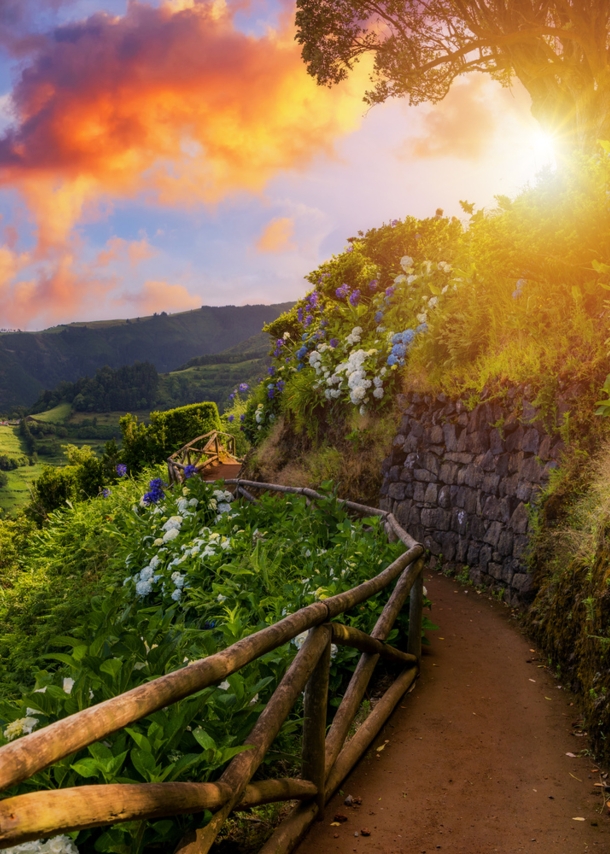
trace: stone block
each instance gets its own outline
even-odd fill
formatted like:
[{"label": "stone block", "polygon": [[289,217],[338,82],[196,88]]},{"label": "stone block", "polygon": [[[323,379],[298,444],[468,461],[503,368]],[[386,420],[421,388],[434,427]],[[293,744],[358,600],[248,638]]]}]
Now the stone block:
[{"label": "stone block", "polygon": [[525,432],[521,446],[521,449],[526,453],[538,454],[540,443],[540,434],[536,428],[533,427],[525,431]]},{"label": "stone block", "polygon": [[517,534],[522,534],[526,532],[528,525],[529,518],[528,517],[528,512],[523,502],[520,502],[510,518],[509,524],[509,528]]},{"label": "stone block", "polygon": [[456,481],[458,469],[457,464],[445,461],[441,463],[438,478],[443,484],[454,484]]},{"label": "stone block", "polygon": [[469,414],[465,411],[461,411],[459,416],[456,422],[462,427],[466,427],[469,422]]},{"label": "stone block", "polygon": [[460,487],[464,485],[468,470],[468,467],[462,467],[458,469],[456,477],[456,484]]},{"label": "stone block", "polygon": [[504,449],[504,443],[500,434],[499,430],[496,428],[491,428],[489,435],[489,448],[491,453],[496,456],[503,453]]},{"label": "stone block", "polygon": [[415,501],[419,503],[423,503],[425,496],[426,484],[422,482],[414,482],[414,488],[413,497]]},{"label": "stone block", "polygon": [[439,491],[437,500],[440,507],[444,509],[450,509],[452,505],[451,492],[451,488],[447,485],[443,485]]},{"label": "stone block", "polygon": [[488,545],[484,545],[480,548],[479,557],[479,566],[483,571],[487,572],[487,568],[491,558],[492,548]]},{"label": "stone block", "polygon": [[428,528],[431,528],[437,531],[445,531],[449,530],[451,519],[451,514],[441,508],[426,508],[421,510],[421,523]]},{"label": "stone block", "polygon": [[491,472],[495,471],[496,467],[496,458],[490,450],[488,450],[481,461],[480,466],[482,470],[487,472]]},{"label": "stone block", "polygon": [[466,562],[469,566],[474,567],[479,566],[479,560],[481,548],[481,544],[474,541],[470,541],[468,545],[466,556]]},{"label": "stone block", "polygon": [[451,513],[451,527],[454,532],[462,536],[467,535],[469,528],[469,521],[467,512],[464,509],[454,508]]},{"label": "stone block", "polygon": [[385,479],[382,483],[380,490],[380,495],[385,497],[388,493],[389,486],[389,482]]},{"label": "stone block", "polygon": [[499,553],[503,558],[512,555],[513,552],[514,538],[513,534],[509,530],[503,529],[498,540],[497,549]]},{"label": "stone block", "polygon": [[412,505],[407,519],[407,531],[421,524],[421,513],[420,508],[415,505]]},{"label": "stone block", "polygon": [[514,537],[514,541],[512,555],[515,560],[521,562],[525,555],[529,544],[529,538],[524,535],[519,535]]},{"label": "stone block", "polygon": [[437,484],[433,483],[429,483],[426,489],[424,497],[424,502],[427,504],[436,504],[438,496],[438,488]]},{"label": "stone block", "polygon": [[507,452],[512,453],[521,449],[525,430],[521,424],[515,430],[508,435],[505,441],[505,448]]},{"label": "stone block", "polygon": [[515,573],[512,578],[511,585],[514,590],[522,596],[523,596],[531,592],[533,585],[531,576],[527,573]]},{"label": "stone block", "polygon": [[443,558],[447,561],[453,561],[456,553],[456,547],[458,540],[458,536],[453,532],[440,532],[436,538],[441,545]]},{"label": "stone block", "polygon": [[415,480],[428,483],[436,481],[436,476],[437,475],[426,469],[414,469],[414,476]]},{"label": "stone block", "polygon": [[541,482],[543,469],[534,456],[531,456],[524,459],[519,468],[519,479],[522,481],[528,481],[532,483],[537,483]]},{"label": "stone block", "polygon": [[439,470],[439,462],[435,454],[428,452],[421,456],[421,464],[423,468],[431,472],[436,476],[438,476]]},{"label": "stone block", "polygon": [[551,458],[551,454],[552,438],[548,435],[544,435],[541,440],[538,452],[538,455],[541,460],[546,461]]},{"label": "stone block", "polygon": [[392,444],[394,446],[402,446],[405,440],[406,436],[402,433],[398,433],[394,438]]},{"label": "stone block", "polygon": [[479,515],[472,515],[469,521],[471,538],[479,540],[483,540],[487,527],[485,522]]},{"label": "stone block", "polygon": [[508,501],[504,498],[501,499],[494,496],[489,496],[485,501],[483,508],[483,515],[488,519],[500,521],[506,523],[510,517]]},{"label": "stone block", "polygon": [[464,453],[469,450],[468,445],[469,439],[469,435],[467,430],[463,430],[460,435],[457,444],[457,453]]},{"label": "stone block", "polygon": [[503,529],[502,524],[498,521],[493,521],[489,526],[483,538],[483,540],[497,550],[499,539]]},{"label": "stone block", "polygon": [[508,473],[512,474],[518,471],[524,459],[524,454],[521,450],[511,454],[509,459],[508,468]]},{"label": "stone block", "polygon": [[507,475],[508,471],[509,459],[510,459],[509,455],[504,453],[496,457],[496,462],[495,473],[502,479]]},{"label": "stone block", "polygon": [[474,454],[484,454],[489,448],[489,444],[487,434],[481,430],[478,430],[469,435],[467,445],[467,450]]},{"label": "stone block", "polygon": [[398,522],[405,530],[409,530],[409,522],[412,505],[412,501],[404,501],[397,504],[394,509],[394,514]]},{"label": "stone block", "polygon": [[488,474],[482,479],[481,488],[483,492],[489,495],[496,495],[500,481],[499,475],[495,474]]},{"label": "stone block", "polygon": [[426,549],[429,550],[432,555],[438,556],[442,553],[442,549],[440,543],[431,535],[429,534],[424,536],[423,540],[423,544]]},{"label": "stone block", "polygon": [[484,473],[482,469],[471,464],[465,471],[464,480],[464,484],[472,488],[479,488],[484,480]]},{"label": "stone block", "polygon": [[503,569],[502,564],[491,562],[488,564],[487,571],[494,579],[499,581],[502,580]]},{"label": "stone block", "polygon": [[406,453],[416,451],[419,446],[419,441],[417,437],[411,433],[406,439],[403,446],[403,449]]},{"label": "stone block", "polygon": [[538,410],[528,401],[523,401],[522,420],[526,423],[532,423],[538,416]]},{"label": "stone block", "polygon": [[479,512],[479,499],[480,493],[473,489],[464,488],[465,491],[464,502],[463,506],[468,514],[475,514]]},{"label": "stone block", "polygon": [[442,428],[445,446],[447,451],[452,452],[457,451],[458,440],[457,439],[455,424],[444,424]]},{"label": "stone block", "polygon": [[515,494],[518,499],[526,503],[529,501],[532,491],[532,485],[526,482],[519,482],[515,491]]},{"label": "stone block", "polygon": [[445,460],[457,463],[461,465],[470,465],[473,461],[473,455],[466,453],[447,453],[445,456]]},{"label": "stone block", "polygon": [[399,479],[401,467],[399,466],[395,465],[390,468],[388,475],[388,479],[391,483]]},{"label": "stone block", "polygon": [[395,500],[400,500],[404,499],[405,495],[405,484],[400,481],[390,483],[388,493],[389,497]]},{"label": "stone block", "polygon": [[429,439],[431,444],[442,444],[444,440],[444,435],[442,427],[440,425],[436,425],[431,428],[429,435]]},{"label": "stone block", "polygon": [[457,541],[455,559],[460,563],[466,563],[469,546],[471,542],[468,537],[459,537]]},{"label": "stone block", "polygon": [[424,435],[424,427],[420,421],[414,421],[411,427],[411,431],[410,435],[418,439],[422,438]]}]

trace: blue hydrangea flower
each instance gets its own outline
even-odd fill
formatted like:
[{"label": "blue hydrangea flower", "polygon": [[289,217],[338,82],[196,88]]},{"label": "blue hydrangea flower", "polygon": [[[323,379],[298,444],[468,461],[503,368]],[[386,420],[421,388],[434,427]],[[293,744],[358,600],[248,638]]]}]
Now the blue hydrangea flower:
[{"label": "blue hydrangea flower", "polygon": [[163,489],[165,485],[161,478],[154,478],[149,483],[149,491],[143,495],[143,503],[147,505],[155,504],[162,500],[165,496]]},{"label": "blue hydrangea flower", "polygon": [[354,308],[358,305],[360,298],[360,290],[357,289],[352,292],[349,298],[349,302]]},{"label": "blue hydrangea flower", "polygon": [[380,323],[382,320],[384,315],[383,311],[377,311],[375,315],[375,319],[376,323]]},{"label": "blue hydrangea flower", "polygon": [[184,479],[188,479],[192,477],[196,474],[196,466],[192,464],[189,464],[185,466],[183,473]]},{"label": "blue hydrangea flower", "polygon": [[299,360],[304,358],[308,351],[307,346],[303,346],[296,351],[296,356]]},{"label": "blue hydrangea flower", "polygon": [[272,377],[275,373],[275,368],[274,366],[270,366],[267,370],[269,376]]},{"label": "blue hydrangea flower", "polygon": [[333,348],[333,349],[337,347],[339,343],[339,340],[336,338],[331,338],[329,342],[329,346]]},{"label": "blue hydrangea flower", "polygon": [[120,463],[116,465],[115,470],[116,472],[119,477],[123,477],[127,475],[127,465],[123,463]]},{"label": "blue hydrangea flower", "polygon": [[378,281],[379,280],[375,279],[370,282],[369,283],[369,290],[374,291],[377,289],[378,285]]},{"label": "blue hydrangea flower", "polygon": [[249,385],[246,383],[241,383],[239,386],[239,390],[242,394],[243,393],[249,390]]},{"label": "blue hydrangea flower", "polygon": [[350,290],[348,285],[345,283],[340,286],[340,287],[336,289],[335,294],[340,299],[345,299],[349,294]]},{"label": "blue hydrangea flower", "polygon": [[108,488],[103,488],[101,494],[102,497],[104,498],[108,498],[111,494],[111,490]]},{"label": "blue hydrangea flower", "polygon": [[234,420],[235,416],[232,414],[231,414],[227,417],[227,421],[230,423],[232,423]]}]

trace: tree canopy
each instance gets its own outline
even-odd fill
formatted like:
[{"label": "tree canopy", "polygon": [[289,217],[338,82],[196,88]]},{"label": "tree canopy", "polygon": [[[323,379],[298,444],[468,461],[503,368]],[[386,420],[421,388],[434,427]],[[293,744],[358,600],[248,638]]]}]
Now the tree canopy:
[{"label": "tree canopy", "polygon": [[410,104],[442,101],[456,77],[475,71],[487,73],[507,87],[516,76],[531,96],[533,115],[545,129],[571,147],[590,151],[599,139],[610,138],[610,3],[606,0],[297,0],[297,37],[309,73],[322,85],[331,86],[346,78],[356,62],[366,54],[374,54],[372,87],[365,95],[365,101],[372,105],[393,97],[408,97]]}]

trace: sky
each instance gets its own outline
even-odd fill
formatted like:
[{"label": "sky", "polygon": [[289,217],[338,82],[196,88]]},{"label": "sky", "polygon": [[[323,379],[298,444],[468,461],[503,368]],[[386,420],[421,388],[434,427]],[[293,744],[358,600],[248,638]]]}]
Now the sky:
[{"label": "sky", "polygon": [[67,322],[180,311],[204,305],[272,303],[300,298],[308,287],[303,277],[331,254],[342,251],[349,236],[397,218],[432,216],[439,206],[449,215],[463,216],[459,199],[492,208],[495,194],[514,195],[544,166],[549,157],[529,109],[529,96],[516,84],[509,90],[480,74],[459,80],[441,104],[412,107],[398,99],[370,109],[361,100],[368,81],[367,62],[359,64],[349,80],[331,89],[318,87],[306,71],[294,38],[294,6],[287,0],[0,0],[0,329],[40,329]]}]

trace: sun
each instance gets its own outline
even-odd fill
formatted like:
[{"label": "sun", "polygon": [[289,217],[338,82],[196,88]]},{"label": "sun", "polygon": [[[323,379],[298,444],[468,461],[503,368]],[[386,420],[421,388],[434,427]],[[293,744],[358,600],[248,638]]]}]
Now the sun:
[{"label": "sun", "polygon": [[531,147],[537,169],[540,169],[549,166],[554,168],[556,165],[556,142],[553,135],[541,130],[537,130],[532,134]]}]

